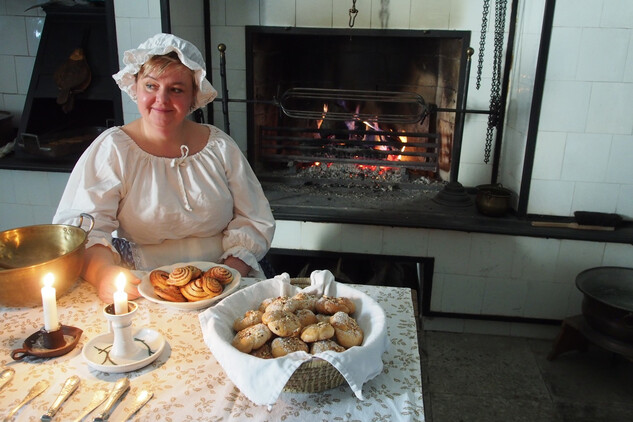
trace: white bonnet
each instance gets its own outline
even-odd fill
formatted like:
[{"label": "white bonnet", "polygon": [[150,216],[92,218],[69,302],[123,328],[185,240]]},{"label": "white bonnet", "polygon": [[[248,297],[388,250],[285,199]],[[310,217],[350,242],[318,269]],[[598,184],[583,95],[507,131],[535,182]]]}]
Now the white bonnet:
[{"label": "white bonnet", "polygon": [[181,62],[187,67],[194,71],[194,76],[199,89],[191,112],[209,103],[217,96],[217,92],[207,79],[204,59],[198,48],[189,42],[171,34],[160,33],[155,35],[139,45],[138,48],[125,51],[123,58],[124,68],[112,76],[120,88],[125,92],[136,102],[136,92],[134,88],[135,78],[141,67],[149,58],[155,55],[163,55],[172,52],[176,52]]}]

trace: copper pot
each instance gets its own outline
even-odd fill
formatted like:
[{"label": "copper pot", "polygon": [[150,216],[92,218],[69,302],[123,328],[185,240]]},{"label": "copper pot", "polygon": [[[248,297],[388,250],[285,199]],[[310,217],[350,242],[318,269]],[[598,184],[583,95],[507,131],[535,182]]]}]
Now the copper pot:
[{"label": "copper pot", "polygon": [[509,210],[510,206],[511,191],[505,188],[500,184],[489,184],[487,185],[481,185],[477,186],[476,205],[478,211],[482,214],[490,216],[502,216]]},{"label": "copper pot", "polygon": [[[81,214],[78,226],[56,224],[36,225],[12,229],[0,233],[0,306],[19,307],[35,306],[42,303],[41,294],[42,280],[45,274],[52,273],[55,277],[54,285],[58,298],[68,292],[78,278],[82,268],[87,236],[94,226],[94,218],[87,214]],[[89,220],[89,228],[85,232],[81,227],[85,218]]]}]

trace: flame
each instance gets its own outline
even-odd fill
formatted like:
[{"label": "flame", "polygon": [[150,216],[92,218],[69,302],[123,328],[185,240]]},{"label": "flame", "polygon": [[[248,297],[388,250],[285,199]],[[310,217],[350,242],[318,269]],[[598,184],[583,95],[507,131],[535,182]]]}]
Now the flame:
[{"label": "flame", "polygon": [[[361,140],[366,141],[386,142],[385,135],[371,132],[383,132],[388,131],[397,136],[401,143],[406,144],[408,140],[407,136],[399,135],[391,129],[382,129],[378,123],[363,120],[362,122],[356,119],[343,122],[349,130],[353,130],[357,128],[357,124],[360,123],[365,126],[368,130]],[[356,164],[356,167],[361,170],[365,170],[373,172],[378,171],[378,174],[383,174],[387,171],[394,169],[394,167],[373,165]],[[385,161],[402,161],[410,158],[399,153],[405,152],[406,146],[402,146],[397,154],[388,154]],[[317,121],[317,129],[321,128],[326,117],[329,107],[327,103],[323,103],[323,108],[322,119]],[[392,151],[394,146],[384,145],[374,145],[372,149],[383,151]],[[360,110],[360,105],[357,104],[354,115],[358,117]],[[322,162],[315,162],[311,165],[314,167],[322,166]],[[330,167],[333,163],[326,163],[326,167]],[[356,158],[361,158],[357,156]]]},{"label": "flame", "polygon": [[328,109],[328,104],[324,102],[323,107],[322,119],[317,121],[317,129],[320,129],[326,116]]}]

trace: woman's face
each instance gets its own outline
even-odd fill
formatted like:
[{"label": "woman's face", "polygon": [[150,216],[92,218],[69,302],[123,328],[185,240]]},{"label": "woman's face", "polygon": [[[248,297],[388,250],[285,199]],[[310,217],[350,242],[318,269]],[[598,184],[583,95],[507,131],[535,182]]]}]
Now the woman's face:
[{"label": "woman's face", "polygon": [[162,128],[167,128],[178,125],[187,117],[194,100],[192,71],[184,65],[179,64],[167,67],[161,75],[156,75],[151,72],[143,77],[139,78],[136,84],[137,102],[140,113],[143,119],[150,124]]}]

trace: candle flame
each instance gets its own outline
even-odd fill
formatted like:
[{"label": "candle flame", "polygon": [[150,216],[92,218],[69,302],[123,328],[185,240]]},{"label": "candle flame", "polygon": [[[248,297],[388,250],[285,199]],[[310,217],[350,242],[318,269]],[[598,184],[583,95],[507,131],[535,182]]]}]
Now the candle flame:
[{"label": "candle flame", "polygon": [[52,273],[48,273],[44,276],[43,281],[44,286],[48,287],[52,287],[52,286],[54,282],[54,276]]},{"label": "candle flame", "polygon": [[118,291],[123,291],[125,287],[126,283],[126,279],[123,273],[121,271],[117,277],[115,282]]}]

